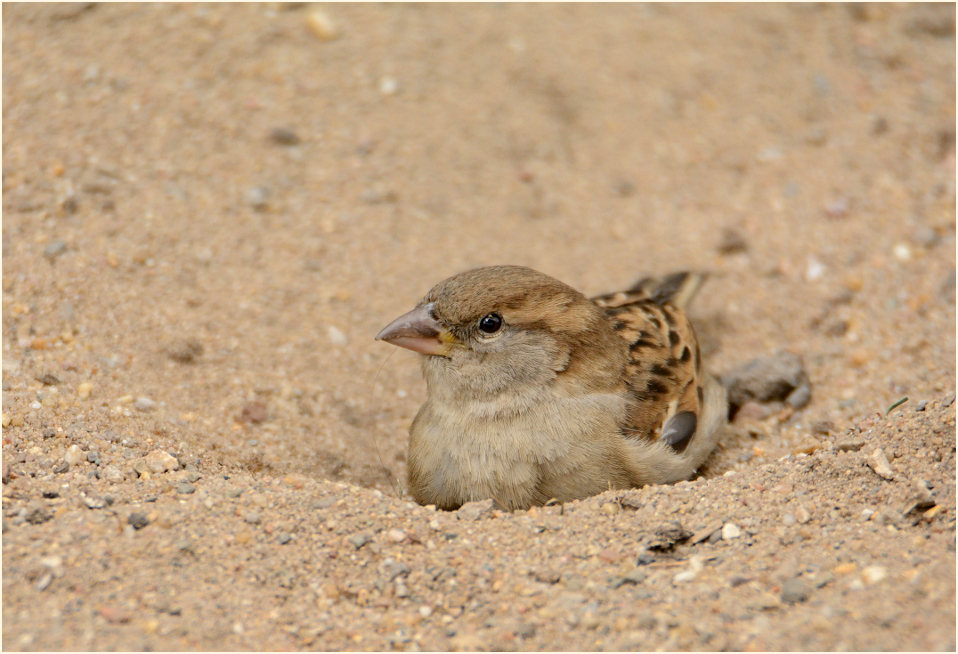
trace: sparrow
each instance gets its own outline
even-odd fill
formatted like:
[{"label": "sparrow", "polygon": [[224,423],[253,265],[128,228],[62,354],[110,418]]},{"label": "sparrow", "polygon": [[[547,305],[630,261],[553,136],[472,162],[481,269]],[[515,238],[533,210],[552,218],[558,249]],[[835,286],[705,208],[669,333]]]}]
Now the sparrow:
[{"label": "sparrow", "polygon": [[407,463],[409,491],[418,503],[453,511],[466,502],[489,499],[508,511],[583,498],[609,490],[672,482],[688,478],[712,452],[728,419],[725,388],[704,370],[694,329],[683,311],[704,277],[683,271],[660,279],[645,278],[627,290],[590,298],[556,279],[526,267],[500,264],[460,273],[436,284],[415,307],[386,326],[375,338],[419,353],[428,396],[411,424]]}]

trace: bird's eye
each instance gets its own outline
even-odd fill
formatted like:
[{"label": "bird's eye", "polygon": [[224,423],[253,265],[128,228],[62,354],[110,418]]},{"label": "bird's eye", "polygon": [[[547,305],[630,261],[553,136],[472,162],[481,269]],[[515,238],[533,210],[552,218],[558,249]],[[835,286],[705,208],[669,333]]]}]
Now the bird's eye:
[{"label": "bird's eye", "polygon": [[501,329],[503,322],[502,317],[497,313],[491,313],[482,317],[479,321],[478,326],[481,331],[486,334],[494,334]]}]

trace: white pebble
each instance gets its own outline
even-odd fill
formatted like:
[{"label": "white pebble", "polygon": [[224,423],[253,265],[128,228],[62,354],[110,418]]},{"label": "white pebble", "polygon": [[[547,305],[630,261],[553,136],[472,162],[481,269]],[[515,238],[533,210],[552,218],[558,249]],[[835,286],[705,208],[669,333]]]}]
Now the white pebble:
[{"label": "white pebble", "polygon": [[428,618],[432,613],[432,608],[427,605],[421,605],[418,610],[419,614],[424,618]]},{"label": "white pebble", "polygon": [[322,41],[331,41],[339,37],[339,30],[327,13],[317,8],[313,8],[308,13],[306,17],[307,25],[311,32]]},{"label": "white pebble", "polygon": [[693,556],[689,561],[689,569],[677,573],[673,578],[673,583],[684,583],[695,579],[697,576],[704,568],[702,561],[700,556]]},{"label": "white pebble", "polygon": [[726,523],[722,528],[722,540],[729,540],[737,538],[741,536],[741,530],[738,526],[733,523]]},{"label": "white pebble", "polygon": [[156,402],[150,398],[144,397],[138,397],[134,402],[134,408],[141,411],[151,411],[156,408]]},{"label": "white pebble", "polygon": [[881,566],[870,566],[863,569],[861,575],[864,582],[869,585],[877,583],[881,581],[887,577],[887,569]]},{"label": "white pebble", "polygon": [[64,458],[65,461],[72,466],[77,464],[84,460],[85,460],[85,455],[76,444],[69,446],[66,452]]},{"label": "white pebble", "polygon": [[176,470],[180,467],[177,459],[165,451],[159,450],[154,450],[145,457],[146,466],[149,471],[157,474],[161,474],[165,472]]},{"label": "white pebble", "polygon": [[902,262],[906,262],[911,260],[912,256],[911,250],[907,244],[899,243],[894,246],[893,251],[895,258]]},{"label": "white pebble", "polygon": [[327,329],[329,339],[334,345],[341,346],[345,345],[349,342],[346,336],[340,329],[330,324]]},{"label": "white pebble", "polygon": [[396,78],[389,76],[383,76],[379,82],[379,90],[382,95],[387,96],[393,95],[399,90],[399,83]]},{"label": "white pebble", "polygon": [[387,532],[387,538],[391,541],[397,543],[401,542],[406,539],[406,534],[404,531],[397,529],[392,529]]},{"label": "white pebble", "polygon": [[825,265],[821,262],[813,257],[809,258],[805,276],[807,281],[814,281],[823,277],[826,270]]}]

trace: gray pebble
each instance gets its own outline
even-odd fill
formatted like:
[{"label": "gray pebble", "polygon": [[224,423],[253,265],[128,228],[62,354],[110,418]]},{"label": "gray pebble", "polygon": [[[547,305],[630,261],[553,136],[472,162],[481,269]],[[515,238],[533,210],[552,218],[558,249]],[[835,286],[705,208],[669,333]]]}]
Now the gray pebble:
[{"label": "gray pebble", "polygon": [[612,588],[616,589],[624,585],[640,585],[647,579],[648,575],[646,571],[640,568],[636,568],[625,575],[614,580],[612,584]]},{"label": "gray pebble", "polygon": [[928,400],[921,400],[917,405],[915,411],[917,412],[921,412],[926,410],[928,404]]},{"label": "gray pebble", "polygon": [[61,240],[56,240],[47,245],[47,246],[44,250],[44,256],[52,261],[65,252],[67,248],[67,243]]},{"label": "gray pebble", "polygon": [[44,429],[42,434],[44,439],[47,439],[52,438],[56,436],[56,430],[52,428],[46,428],[48,429]]},{"label": "gray pebble", "polygon": [[288,543],[292,540],[292,534],[284,533],[279,535],[277,539],[280,545],[284,545]]},{"label": "gray pebble", "polygon": [[537,632],[536,626],[534,624],[527,622],[523,622],[518,624],[515,630],[516,635],[517,635],[524,640],[534,637]]},{"label": "gray pebble", "polygon": [[202,475],[192,470],[187,476],[187,482],[194,483],[199,480],[202,479]]},{"label": "gray pebble", "polygon": [[727,227],[723,232],[720,242],[716,250],[723,254],[730,254],[747,251],[747,243],[744,237],[739,231]]},{"label": "gray pebble", "polygon": [[103,499],[96,496],[84,496],[82,501],[88,508],[93,510],[105,508],[107,506],[107,502]]},{"label": "gray pebble", "polygon": [[636,561],[637,566],[649,565],[655,561],[655,557],[651,553],[647,552],[642,552],[644,553],[639,554]]},{"label": "gray pebble", "polygon": [[125,478],[125,474],[118,466],[110,465],[108,466],[104,466],[100,471],[100,477],[105,480],[114,483],[122,482]]},{"label": "gray pebble", "polygon": [[99,465],[101,462],[101,456],[98,450],[92,450],[86,453],[86,457],[87,461],[96,465]]},{"label": "gray pebble", "polygon": [[149,519],[143,512],[132,512],[128,517],[128,524],[132,526],[134,529],[139,530],[145,527],[149,524]]},{"label": "gray pebble", "polygon": [[799,409],[807,405],[810,400],[811,392],[810,385],[806,382],[794,389],[786,398],[785,402],[793,408]]},{"label": "gray pebble", "polygon": [[398,562],[392,559],[386,559],[382,567],[383,574],[384,574],[388,581],[392,581],[398,577],[407,577],[411,572],[411,567],[406,563],[402,561]]},{"label": "gray pebble", "polygon": [[349,536],[348,540],[357,550],[361,548],[368,543],[370,539],[368,535],[360,533]]},{"label": "gray pebble", "polygon": [[191,363],[201,356],[204,348],[202,344],[199,340],[192,338],[189,338],[176,341],[168,346],[166,352],[169,357],[175,361],[182,363]]},{"label": "gray pebble", "polygon": [[926,248],[930,248],[936,245],[940,241],[940,237],[938,233],[934,228],[927,226],[922,226],[915,231],[912,238],[915,243]]},{"label": "gray pebble", "polygon": [[256,211],[261,212],[267,209],[269,205],[269,200],[270,192],[268,188],[262,186],[258,186],[248,189],[246,197],[247,203]]},{"label": "gray pebble", "polygon": [[[65,473],[70,470],[70,464],[64,461],[61,461],[54,465],[52,469],[54,473],[61,474]],[[6,478],[3,482],[6,483]]]},{"label": "gray pebble", "polygon": [[456,512],[457,518],[461,520],[477,520],[491,516],[495,507],[492,499],[469,502],[461,506]]},{"label": "gray pebble", "polygon": [[25,518],[28,523],[33,524],[41,524],[52,519],[53,515],[52,514],[45,504],[39,501],[34,501],[29,504],[27,508]]},{"label": "gray pebble", "polygon": [[799,578],[792,578],[783,583],[782,587],[781,596],[782,601],[789,604],[803,602],[808,599],[809,591],[805,583]]},{"label": "gray pebble", "polygon": [[196,488],[192,483],[182,482],[176,485],[176,489],[177,493],[186,495],[195,493]]},{"label": "gray pebble", "polygon": [[[787,399],[793,391],[810,384],[800,357],[785,351],[781,351],[773,355],[754,359],[722,376],[722,382],[728,390],[728,402],[735,410],[750,400],[761,402]],[[802,401],[805,391],[796,396],[795,401]]]},{"label": "gray pebble", "polygon": [[231,498],[235,498],[239,497],[242,493],[242,489],[236,488],[231,488],[226,491],[226,495]]},{"label": "gray pebble", "polygon": [[244,514],[244,519],[247,523],[252,524],[258,524],[261,522],[262,518],[261,514],[256,511],[250,511]]},{"label": "gray pebble", "polygon": [[273,142],[280,145],[289,146],[300,144],[300,139],[296,133],[292,129],[284,127],[278,127],[271,130],[270,137]]},{"label": "gray pebble", "polygon": [[328,508],[334,505],[339,499],[333,496],[316,499],[311,505],[311,509],[315,510],[319,510]]}]

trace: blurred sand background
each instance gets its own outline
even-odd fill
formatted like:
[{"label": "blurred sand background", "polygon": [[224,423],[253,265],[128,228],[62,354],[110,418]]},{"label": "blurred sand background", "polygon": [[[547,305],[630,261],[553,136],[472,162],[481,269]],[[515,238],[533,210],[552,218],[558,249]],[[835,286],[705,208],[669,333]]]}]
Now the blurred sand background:
[{"label": "blurred sand background", "polygon": [[[131,462],[159,448],[207,478],[332,480],[380,491],[401,506],[407,428],[425,394],[415,356],[372,341],[377,331],[447,275],[478,265],[512,262],[537,268],[592,295],[621,288],[642,276],[692,268],[711,274],[692,311],[709,367],[718,374],[783,349],[801,356],[812,385],[811,403],[799,411],[762,409],[740,419],[704,473],[711,479],[831,448],[851,428],[907,396],[902,412],[931,401],[951,410],[944,462],[954,458],[955,310],[955,13],[953,5],[293,5],[4,4],[3,15],[3,461],[14,473],[4,492],[4,634],[5,648],[235,648],[387,646],[319,636],[282,643],[230,631],[228,640],[204,640],[188,628],[182,642],[107,619],[93,606],[90,633],[34,608],[36,577],[28,561],[40,556],[29,530],[57,529],[57,518],[33,527],[23,511],[49,486],[63,487],[51,501],[70,508],[84,484],[121,500],[162,482],[136,478]],[[943,580],[944,622],[882,641],[890,649],[954,648],[954,583]],[[839,632],[820,641],[726,640],[726,647],[872,647]],[[954,488],[938,546],[954,577]],[[715,648],[717,641],[670,641],[668,626],[641,641],[645,647]],[[488,642],[506,648],[555,648],[540,627],[540,640]],[[67,472],[54,472],[74,444],[84,453]],[[428,649],[467,645],[439,637],[411,642]],[[96,542],[65,539],[61,549],[74,555]],[[595,641],[575,636],[567,646],[593,648]],[[119,470],[112,481],[93,474],[110,466]],[[600,648],[641,646],[612,639]]]}]

